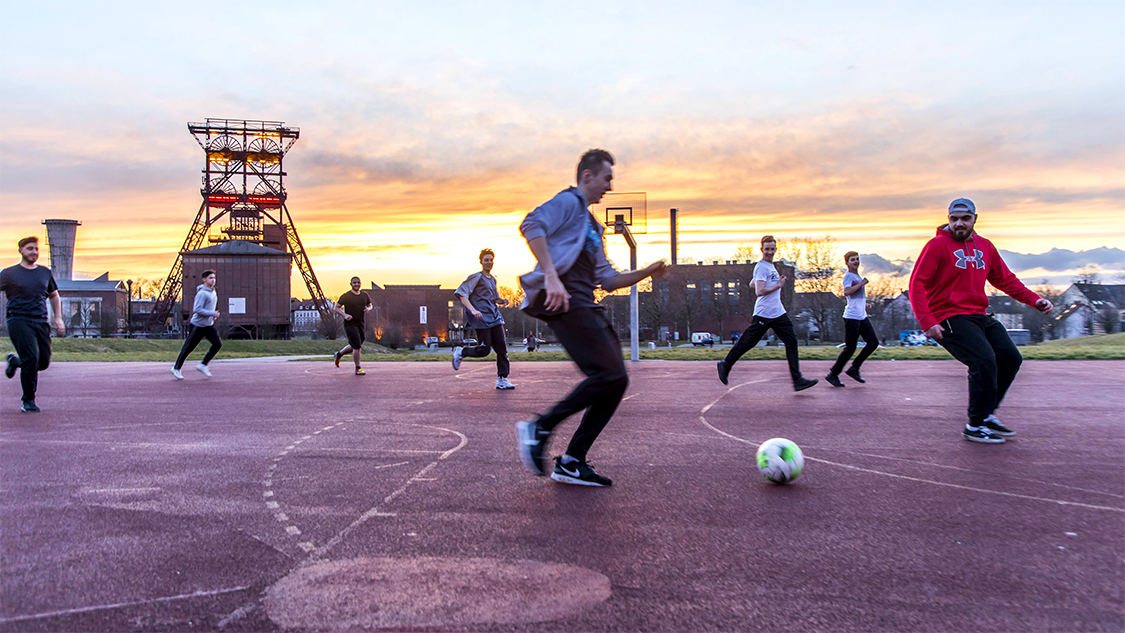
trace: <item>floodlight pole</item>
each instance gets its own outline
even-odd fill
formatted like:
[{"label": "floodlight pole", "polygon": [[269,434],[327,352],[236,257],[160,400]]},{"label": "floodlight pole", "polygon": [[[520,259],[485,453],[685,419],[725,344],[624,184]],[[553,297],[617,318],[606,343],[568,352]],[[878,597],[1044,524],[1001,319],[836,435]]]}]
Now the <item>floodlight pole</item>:
[{"label": "floodlight pole", "polygon": [[[632,284],[630,291],[630,339],[631,361],[639,361],[639,340],[638,295],[637,284]],[[617,214],[615,218],[614,233],[623,235],[630,249],[630,270],[637,270],[637,243],[625,221],[623,214]]]}]

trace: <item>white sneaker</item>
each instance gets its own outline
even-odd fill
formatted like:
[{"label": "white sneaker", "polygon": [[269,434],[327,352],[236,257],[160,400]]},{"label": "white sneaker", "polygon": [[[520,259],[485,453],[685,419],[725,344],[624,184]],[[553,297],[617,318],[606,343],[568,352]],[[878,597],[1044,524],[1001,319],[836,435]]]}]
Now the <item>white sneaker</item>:
[{"label": "white sneaker", "polygon": [[173,375],[176,380],[183,380],[184,378],[180,370],[174,367],[171,370],[171,371]]},{"label": "white sneaker", "polygon": [[499,377],[496,382],[496,389],[506,390],[515,389],[516,386],[508,381],[507,377]]},{"label": "white sneaker", "polygon": [[462,362],[463,351],[463,347],[455,347],[453,351],[452,363],[454,370],[459,370]]},{"label": "white sneaker", "polygon": [[207,377],[210,378],[212,375],[207,365],[201,363],[195,368]]}]

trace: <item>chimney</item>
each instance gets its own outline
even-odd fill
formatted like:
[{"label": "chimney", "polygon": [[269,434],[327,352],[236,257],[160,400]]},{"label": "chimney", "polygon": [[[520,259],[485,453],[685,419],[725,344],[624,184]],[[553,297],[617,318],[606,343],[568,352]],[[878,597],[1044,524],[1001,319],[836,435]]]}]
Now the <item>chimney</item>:
[{"label": "chimney", "polygon": [[673,207],[670,211],[670,235],[671,257],[670,265],[674,265],[678,263],[677,256],[677,209]]},{"label": "chimney", "polygon": [[57,280],[72,281],[73,267],[74,247],[77,227],[81,223],[75,220],[61,219],[47,219],[42,222],[47,228],[47,243],[49,254],[49,264],[53,277]]}]

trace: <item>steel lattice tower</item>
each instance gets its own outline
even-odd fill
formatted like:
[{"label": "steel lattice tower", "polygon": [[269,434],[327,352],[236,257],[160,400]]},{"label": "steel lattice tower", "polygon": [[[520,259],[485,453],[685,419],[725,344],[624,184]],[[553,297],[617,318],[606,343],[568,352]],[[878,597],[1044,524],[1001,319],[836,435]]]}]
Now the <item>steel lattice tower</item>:
[{"label": "steel lattice tower", "polygon": [[[206,154],[201,191],[203,201],[168,277],[165,282],[146,326],[147,331],[166,320],[176,301],[181,297],[183,268],[182,253],[202,247],[205,240],[219,242],[238,239],[289,250],[322,317],[326,319],[334,317],[288,211],[283,183],[283,158],[299,137],[299,128],[286,127],[283,122],[208,118],[204,123],[188,123],[188,129]],[[229,225],[221,229],[222,236],[209,236],[210,228],[225,216]]]}]

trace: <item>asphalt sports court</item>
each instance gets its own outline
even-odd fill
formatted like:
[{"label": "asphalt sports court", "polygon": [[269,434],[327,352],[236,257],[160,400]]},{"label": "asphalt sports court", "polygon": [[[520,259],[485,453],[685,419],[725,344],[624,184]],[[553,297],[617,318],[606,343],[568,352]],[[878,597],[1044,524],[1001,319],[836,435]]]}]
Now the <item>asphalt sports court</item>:
[{"label": "asphalt sports court", "polygon": [[[494,390],[494,364],[468,362],[456,373],[445,363],[369,363],[363,378],[325,362],[214,362],[210,381],[188,365],[184,382],[173,381],[165,363],[57,363],[40,378],[40,414],[18,413],[19,379],[0,382],[0,631],[328,630],[629,631],[1122,631],[1125,620],[1125,362],[1026,362],[999,416],[1020,435],[1005,445],[981,445],[960,439],[966,396],[965,368],[953,361],[868,362],[866,384],[792,392],[784,361],[740,362],[724,388],[711,362],[631,362],[627,397],[590,454],[590,463],[615,481],[607,490],[561,485],[526,473],[516,456],[514,424],[561,398],[581,377],[571,363],[514,363],[511,393]],[[806,472],[791,486],[769,485],[757,472],[753,457],[758,442],[777,435],[795,440],[806,453]],[[804,362],[806,376],[823,376],[830,362]],[[550,449],[559,452],[578,421],[571,420]]]}]

